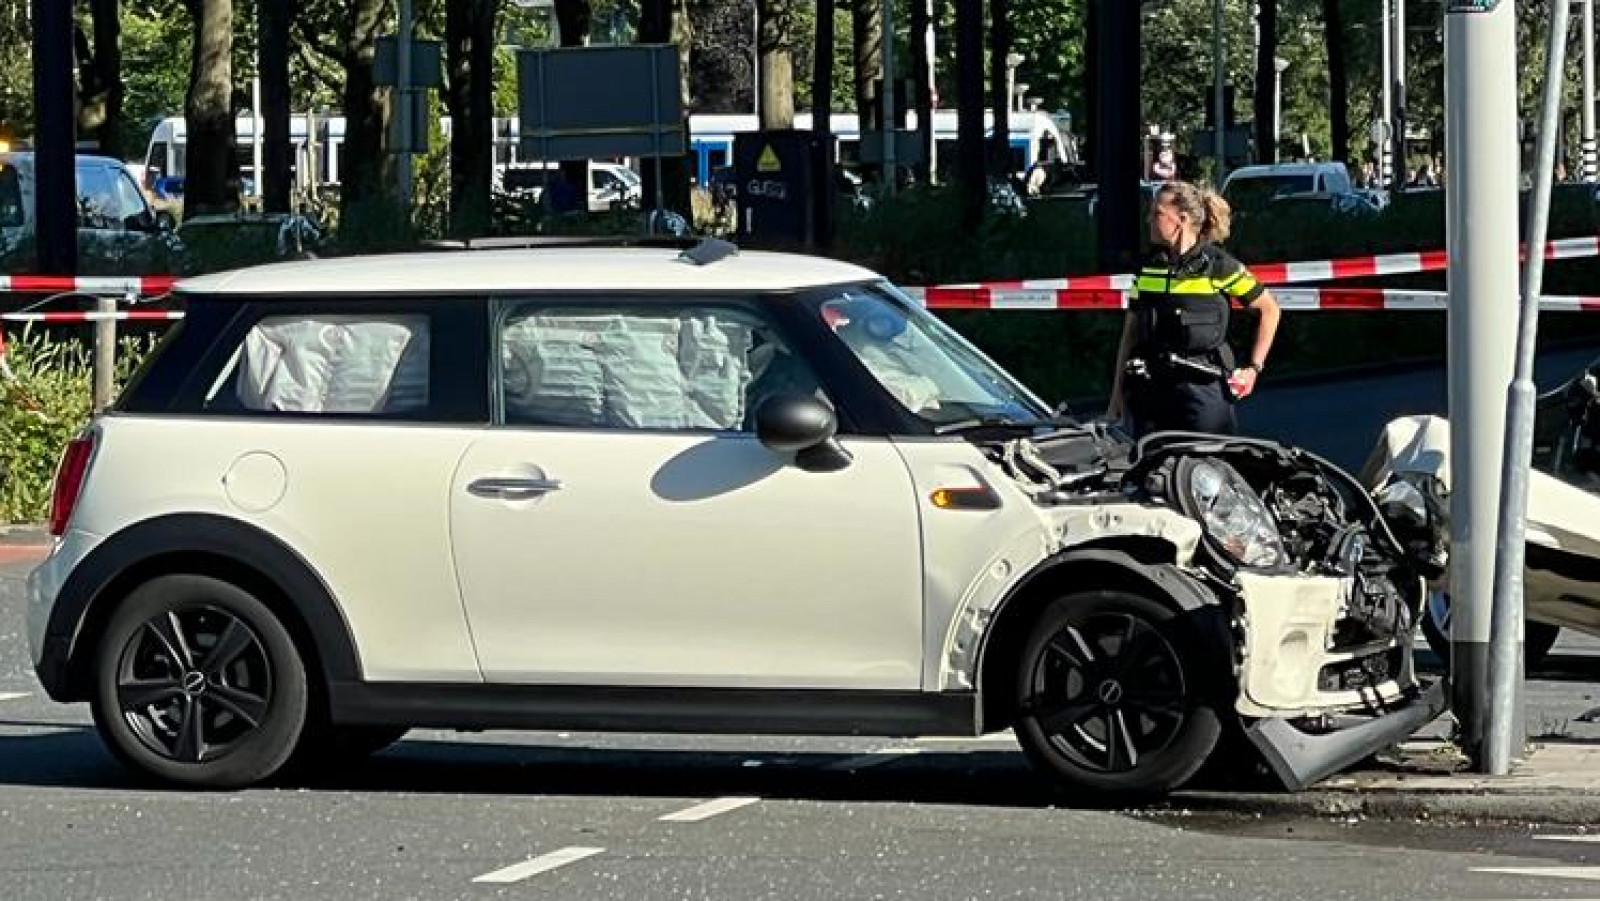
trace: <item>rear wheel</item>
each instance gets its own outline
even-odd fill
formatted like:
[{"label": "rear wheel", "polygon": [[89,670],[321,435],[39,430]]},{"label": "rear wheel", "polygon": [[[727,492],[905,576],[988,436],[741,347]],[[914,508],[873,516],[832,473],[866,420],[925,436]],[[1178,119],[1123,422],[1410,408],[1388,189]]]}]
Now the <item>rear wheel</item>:
[{"label": "rear wheel", "polygon": [[132,591],[112,616],[96,649],[92,708],[100,735],[123,764],[164,781],[195,788],[224,789],[244,787],[263,780],[285,764],[299,739],[308,708],[305,667],[285,627],[265,604],[238,586],[207,576],[182,574],[158,577]]},{"label": "rear wheel", "polygon": [[1015,732],[1033,764],[1070,786],[1099,793],[1136,794],[1168,792],[1180,786],[1202,767],[1217,743],[1222,728],[1210,686],[1216,677],[1205,670],[1207,655],[1191,629],[1173,610],[1146,597],[1118,591],[1094,591],[1065,596],[1049,604],[1036,623],[1019,662],[1016,685],[1019,714]]}]

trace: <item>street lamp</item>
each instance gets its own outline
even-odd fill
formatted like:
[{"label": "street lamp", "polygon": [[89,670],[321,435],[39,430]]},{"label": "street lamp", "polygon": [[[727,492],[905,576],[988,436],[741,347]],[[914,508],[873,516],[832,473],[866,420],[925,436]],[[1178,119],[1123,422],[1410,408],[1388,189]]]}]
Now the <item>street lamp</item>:
[{"label": "street lamp", "polygon": [[1279,161],[1279,149],[1281,126],[1281,94],[1282,74],[1290,65],[1289,61],[1280,57],[1274,57],[1274,63],[1275,75],[1273,89],[1273,139],[1272,158],[1275,163]]},{"label": "street lamp", "polygon": [[1007,84],[1007,99],[1008,109],[1015,109],[1016,88],[1015,75],[1016,69],[1027,59],[1022,55],[1012,51],[1005,57]]}]

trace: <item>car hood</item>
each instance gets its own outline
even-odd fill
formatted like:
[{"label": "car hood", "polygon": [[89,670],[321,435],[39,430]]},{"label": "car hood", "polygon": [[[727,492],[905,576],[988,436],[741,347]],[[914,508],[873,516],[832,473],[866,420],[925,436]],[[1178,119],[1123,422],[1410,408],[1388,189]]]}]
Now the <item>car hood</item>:
[{"label": "car hood", "polygon": [[[1436,416],[1406,416],[1387,423],[1362,471],[1361,480],[1375,491],[1400,479],[1420,486],[1430,482],[1439,515],[1447,518],[1452,476],[1450,462],[1450,429],[1448,419]],[[1533,544],[1600,558],[1600,497],[1535,468],[1530,474],[1527,510],[1527,540]]]}]

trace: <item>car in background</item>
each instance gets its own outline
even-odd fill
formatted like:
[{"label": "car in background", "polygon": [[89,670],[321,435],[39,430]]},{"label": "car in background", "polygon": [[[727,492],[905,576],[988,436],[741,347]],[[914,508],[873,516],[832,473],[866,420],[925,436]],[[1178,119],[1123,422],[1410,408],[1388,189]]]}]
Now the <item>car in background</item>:
[{"label": "car in background", "polygon": [[[605,212],[617,207],[637,207],[642,199],[642,178],[629,167],[616,163],[590,161],[588,166],[589,182],[587,197],[588,212]],[[559,164],[549,162],[545,163],[520,163],[498,169],[496,173],[497,189],[508,194],[523,194],[536,199],[540,198],[547,183],[554,180]]]},{"label": "car in background", "polygon": [[1235,211],[1257,211],[1275,202],[1317,200],[1339,202],[1341,198],[1354,198],[1358,193],[1345,165],[1339,162],[1317,162],[1244,166],[1229,173],[1223,184],[1222,195]]},{"label": "car in background", "polygon": [[[1526,627],[1525,658],[1528,667],[1537,666],[1550,652],[1564,627],[1600,638],[1600,363],[1599,359],[1538,400],[1528,498],[1524,579]],[[1448,582],[1450,461],[1449,422],[1438,416],[1409,416],[1389,422],[1362,472],[1362,481],[1381,490],[1406,492],[1413,513],[1399,519],[1413,523],[1408,541],[1433,560],[1429,599],[1420,625],[1430,646],[1447,664],[1450,658],[1451,599]]]},{"label": "car in background", "polygon": [[[147,272],[162,271],[174,248],[169,230],[163,227],[135,177],[122,162],[108,157],[78,154],[74,163],[79,249],[87,267],[110,266],[126,271]],[[0,152],[0,260],[9,261],[15,254],[26,253],[36,237],[36,159],[32,151]]]},{"label": "car in background", "polygon": [[280,213],[240,213],[196,216],[185,219],[175,232],[182,247],[180,273],[187,275],[285,260],[308,259],[325,254],[329,238],[317,223],[305,215]]}]

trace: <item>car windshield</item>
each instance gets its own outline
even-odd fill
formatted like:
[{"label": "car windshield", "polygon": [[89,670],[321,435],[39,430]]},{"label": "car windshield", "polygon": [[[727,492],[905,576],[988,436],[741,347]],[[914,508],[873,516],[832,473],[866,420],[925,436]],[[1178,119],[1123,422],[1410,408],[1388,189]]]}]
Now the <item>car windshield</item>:
[{"label": "car windshield", "polygon": [[1051,414],[1047,406],[944,323],[889,284],[854,286],[827,295],[816,308],[824,323],[876,379],[905,409],[937,427],[969,422],[1032,423],[1048,420]]},{"label": "car windshield", "polygon": [[1598,362],[1570,382],[1540,398],[1535,418],[1535,438],[1532,457],[1533,468],[1586,491],[1600,493],[1600,388],[1585,388],[1584,376],[1600,368]]}]

